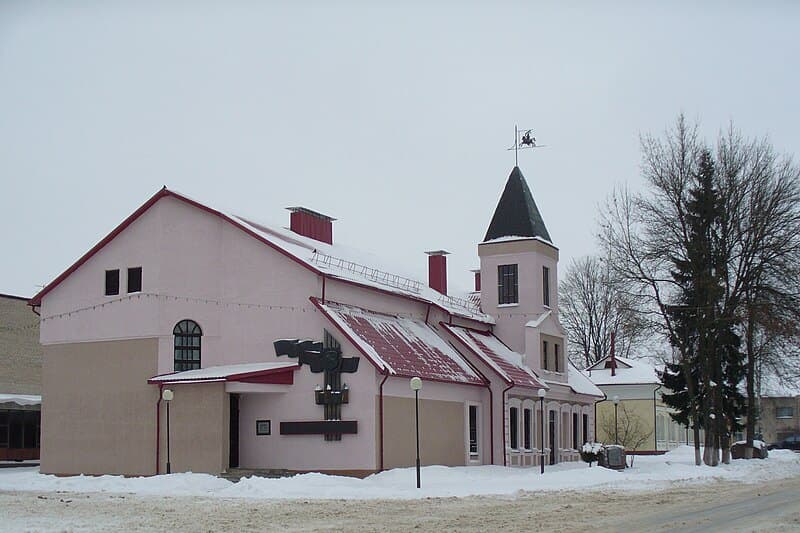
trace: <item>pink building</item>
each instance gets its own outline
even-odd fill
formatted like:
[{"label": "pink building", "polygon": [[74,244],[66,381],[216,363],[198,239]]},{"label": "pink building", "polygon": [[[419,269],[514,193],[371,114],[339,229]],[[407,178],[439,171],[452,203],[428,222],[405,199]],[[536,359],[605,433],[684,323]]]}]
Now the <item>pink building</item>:
[{"label": "pink building", "polygon": [[[166,472],[168,448],[171,470],[218,473],[234,468],[332,472],[359,475],[415,463],[414,398],[408,379],[419,375],[425,384],[420,392],[421,459],[423,464],[529,466],[577,459],[581,443],[592,438],[594,404],[603,394],[567,361],[563,329],[558,322],[557,253],[519,168],[513,169],[484,240],[477,246],[481,269],[476,272],[476,292],[460,297],[447,294],[446,251],[430,251],[428,284],[396,275],[333,239],[333,219],[305,208],[291,208],[290,229],[274,228],[222,211],[165,188],[161,190],[29,302],[39,314],[44,355],[41,472],[64,474],[89,473],[153,474]],[[173,393],[167,432],[165,389]]]}]

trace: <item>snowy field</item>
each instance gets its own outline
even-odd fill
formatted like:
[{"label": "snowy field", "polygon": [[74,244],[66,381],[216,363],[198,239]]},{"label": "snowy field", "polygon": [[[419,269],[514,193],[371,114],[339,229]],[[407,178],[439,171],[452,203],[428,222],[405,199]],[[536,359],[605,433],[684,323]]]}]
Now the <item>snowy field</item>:
[{"label": "snowy field", "polygon": [[527,491],[598,490],[657,490],[678,485],[690,485],[721,481],[756,483],[800,476],[800,455],[786,450],[773,450],[767,460],[735,460],[730,464],[717,467],[695,466],[693,462],[694,450],[685,446],[663,455],[636,457],[634,467],[619,472],[579,462],[546,467],[545,475],[541,475],[538,468],[523,469],[492,466],[470,467],[422,467],[422,490],[416,489],[414,468],[395,469],[361,479],[317,474],[307,474],[281,479],[247,478],[235,483],[205,474],[184,473],[134,478],[115,476],[86,476],[60,477],[39,474],[37,468],[16,468],[0,469],[0,491],[130,494],[146,496],[195,496],[226,499],[237,498],[279,500],[345,499],[354,500],[401,500],[446,497],[489,496],[513,496]]}]

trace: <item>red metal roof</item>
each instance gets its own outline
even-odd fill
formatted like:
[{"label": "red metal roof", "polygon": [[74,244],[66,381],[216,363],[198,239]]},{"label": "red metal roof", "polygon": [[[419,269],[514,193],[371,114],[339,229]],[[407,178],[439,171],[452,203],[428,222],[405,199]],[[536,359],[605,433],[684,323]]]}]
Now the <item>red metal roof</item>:
[{"label": "red metal roof", "polygon": [[313,298],[314,302],[356,347],[381,370],[393,375],[408,377],[417,376],[425,380],[477,385],[485,385],[485,381],[456,350],[440,337],[433,328],[418,319],[382,314],[356,307],[329,302],[322,304]]},{"label": "red metal roof", "polygon": [[535,374],[535,373],[521,362],[521,355],[508,348],[496,337],[491,332],[478,331],[473,329],[441,324],[471,351],[480,358],[508,383],[518,386],[528,387],[538,389],[547,387]]}]

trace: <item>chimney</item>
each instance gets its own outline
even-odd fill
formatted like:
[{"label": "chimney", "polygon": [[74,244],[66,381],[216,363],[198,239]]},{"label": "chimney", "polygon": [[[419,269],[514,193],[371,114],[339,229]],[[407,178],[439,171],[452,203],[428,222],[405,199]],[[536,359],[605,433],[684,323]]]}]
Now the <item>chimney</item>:
[{"label": "chimney", "polygon": [[611,371],[611,376],[615,376],[617,367],[615,356],[615,334],[613,331],[610,336],[610,349]]},{"label": "chimney", "polygon": [[424,252],[429,256],[429,286],[433,289],[445,295],[447,294],[447,279],[446,256],[449,252],[442,250]]},{"label": "chimney", "polygon": [[336,219],[303,207],[290,207],[286,209],[291,212],[290,219],[290,230],[296,233],[331,245],[333,241],[333,234],[332,223]]},{"label": "chimney", "polygon": [[476,269],[474,270],[470,271],[474,273],[474,292],[480,292],[481,290],[481,276],[480,269]]}]

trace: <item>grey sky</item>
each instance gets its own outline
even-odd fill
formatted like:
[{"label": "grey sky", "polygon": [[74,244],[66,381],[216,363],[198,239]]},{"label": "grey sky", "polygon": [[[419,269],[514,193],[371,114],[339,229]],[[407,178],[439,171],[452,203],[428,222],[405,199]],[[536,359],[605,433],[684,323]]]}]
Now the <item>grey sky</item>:
[{"label": "grey sky", "polygon": [[477,259],[476,245],[482,238],[515,158],[506,149],[513,141],[513,124],[532,128],[545,149],[522,152],[519,161],[553,239],[561,251],[561,273],[571,258],[593,252],[597,206],[617,183],[638,184],[639,133],[661,131],[681,112],[702,120],[707,136],[731,120],[748,135],[768,135],[779,151],[794,152],[799,141],[798,8],[790,3],[615,4],[581,3],[569,8],[528,2],[477,5],[406,3],[393,7],[373,7],[368,2],[283,5],[252,2],[187,3],[15,2],[0,2],[0,243],[0,292],[29,296],[53,279],[163,185],[268,223],[288,225],[287,205],[303,205],[338,218],[334,239],[372,251],[398,265],[398,271],[425,275],[425,250],[447,248],[451,283],[468,289]]}]

